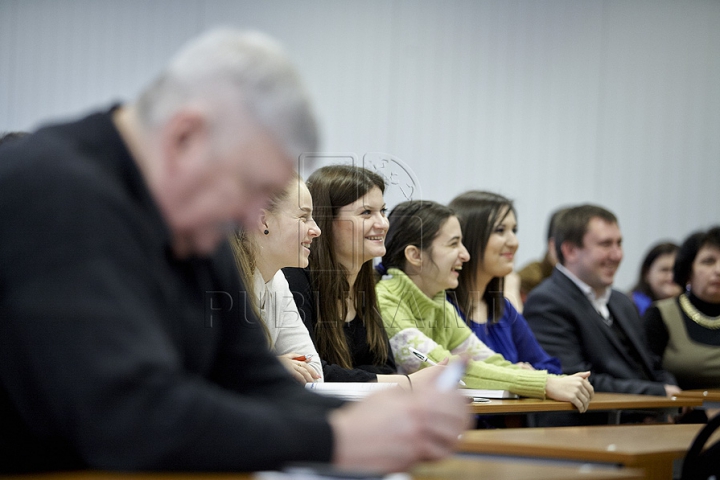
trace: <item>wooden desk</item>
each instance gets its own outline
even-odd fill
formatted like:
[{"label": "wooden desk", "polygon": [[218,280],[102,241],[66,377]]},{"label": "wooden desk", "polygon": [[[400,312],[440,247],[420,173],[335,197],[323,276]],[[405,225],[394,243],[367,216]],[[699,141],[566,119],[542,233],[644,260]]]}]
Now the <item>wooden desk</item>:
[{"label": "wooden desk", "polygon": [[461,458],[456,457],[443,461],[430,464],[424,464],[414,469],[412,477],[415,480],[579,480],[592,480],[639,479],[643,478],[641,470],[633,469],[615,469],[595,468],[585,465],[552,465],[539,463],[535,461],[518,461],[514,459],[490,459]]},{"label": "wooden desk", "polygon": [[677,394],[677,397],[683,399],[687,398],[698,399],[703,402],[703,406],[707,408],[720,408],[720,389],[700,389],[696,390],[684,390]]},{"label": "wooden desk", "polygon": [[[414,469],[411,479],[418,480],[586,480],[629,480],[642,478],[642,474],[639,470],[623,469],[591,468],[584,466],[549,465],[535,462],[519,462],[515,460],[491,460],[455,457],[440,462],[423,464]],[[19,480],[221,480],[252,480],[252,474],[186,473],[136,473],[82,472],[71,472],[27,476],[3,477],[4,479]]]},{"label": "wooden desk", "polygon": [[[481,430],[469,431],[464,434],[458,451],[470,453],[549,458],[602,463],[621,464],[627,467],[643,469],[646,479],[672,479],[673,465],[674,460],[683,458],[698,432],[705,425],[691,424],[682,425],[666,424],[654,424],[650,425],[637,424],[633,425],[515,429]],[[720,438],[720,432],[713,437]]]},{"label": "wooden desk", "polygon": [[[595,394],[588,407],[588,411],[606,411],[617,412],[624,410],[664,409],[677,409],[688,406],[702,406],[702,400],[698,397],[668,397],[599,392]],[[529,398],[503,399],[492,400],[487,403],[471,403],[471,412],[478,414],[510,414],[567,411],[577,411],[571,403],[552,400],[544,400]]]}]

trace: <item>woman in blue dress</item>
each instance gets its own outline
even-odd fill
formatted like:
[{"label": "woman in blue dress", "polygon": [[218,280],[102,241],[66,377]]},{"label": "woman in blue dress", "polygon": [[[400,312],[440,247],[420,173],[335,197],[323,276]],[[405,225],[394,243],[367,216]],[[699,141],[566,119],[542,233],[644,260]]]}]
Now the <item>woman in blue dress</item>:
[{"label": "woman in blue dress", "polygon": [[516,213],[512,201],[500,195],[482,191],[468,191],[456,197],[449,205],[458,215],[463,233],[463,241],[472,256],[460,273],[458,287],[453,291],[448,292],[448,300],[453,303],[478,338],[490,348],[512,362],[531,369],[546,370],[550,373],[561,374],[562,368],[559,360],[548,355],[540,346],[524,318],[503,295],[503,278],[513,271],[515,254],[518,248]]}]

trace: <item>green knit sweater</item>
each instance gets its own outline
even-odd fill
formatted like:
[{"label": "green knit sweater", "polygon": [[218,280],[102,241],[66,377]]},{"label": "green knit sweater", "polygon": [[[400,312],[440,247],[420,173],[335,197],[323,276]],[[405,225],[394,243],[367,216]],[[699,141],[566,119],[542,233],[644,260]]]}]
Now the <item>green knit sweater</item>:
[{"label": "green knit sweater", "polygon": [[389,276],[378,282],[376,289],[380,311],[388,334],[397,365],[408,374],[423,367],[410,352],[408,347],[412,347],[425,353],[436,362],[453,355],[465,355],[472,359],[463,378],[468,388],[507,390],[522,396],[544,398],[548,372],[524,370],[506,360],[499,354],[495,353],[482,343],[459,316],[453,305],[445,299],[445,292],[441,292],[431,299],[425,295],[403,271],[392,268],[388,271]]}]

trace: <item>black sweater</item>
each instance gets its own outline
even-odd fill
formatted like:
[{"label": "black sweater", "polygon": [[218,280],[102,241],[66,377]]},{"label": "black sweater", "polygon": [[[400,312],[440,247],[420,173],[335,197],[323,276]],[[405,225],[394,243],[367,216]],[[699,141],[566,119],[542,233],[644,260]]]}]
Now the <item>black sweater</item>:
[{"label": "black sweater", "polygon": [[311,394],[292,380],[269,351],[256,319],[244,307],[245,290],[238,278],[229,245],[223,244],[213,257],[178,260],[170,253],[170,233],[134,162],[111,121],[110,111],[67,124],[52,126],[0,148],[0,450],[0,471],[86,468],[132,470],[253,470],[275,468],[288,461],[329,461],[332,453],[332,432],[325,416],[340,402]]}]

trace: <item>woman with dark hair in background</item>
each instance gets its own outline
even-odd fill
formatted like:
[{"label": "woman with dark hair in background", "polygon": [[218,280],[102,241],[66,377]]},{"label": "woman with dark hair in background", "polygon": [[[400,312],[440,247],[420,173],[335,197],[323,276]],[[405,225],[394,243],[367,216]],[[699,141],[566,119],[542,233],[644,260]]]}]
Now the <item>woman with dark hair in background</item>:
[{"label": "woman with dark hair in background", "polygon": [[677,296],[682,292],[681,287],[673,281],[673,268],[677,252],[679,248],[675,243],[665,242],[656,245],[647,253],[642,263],[638,280],[636,284],[631,290],[631,297],[641,317],[653,302]]},{"label": "woman with dark hair in background", "polygon": [[522,368],[509,362],[489,348],[474,335],[445,296],[445,290],[458,287],[458,275],[469,256],[462,242],[462,234],[459,221],[450,208],[431,201],[408,201],[400,204],[391,212],[386,253],[379,268],[385,275],[376,287],[382,317],[389,335],[396,361],[404,373],[413,373],[427,365],[417,357],[413,348],[437,363],[455,354],[469,359],[464,381],[469,388],[508,390],[519,395],[571,402],[581,412],[585,411],[594,391],[588,380],[589,372],[581,372],[568,376],[556,376],[543,371]]},{"label": "woman with dark hair in background", "polygon": [[398,375],[390,345],[377,306],[372,259],[385,254],[385,238],[388,228],[384,198],[385,183],[381,176],[364,168],[348,165],[334,165],[318,169],[306,181],[314,202],[316,219],[323,233],[312,245],[309,269],[285,269],[284,271],[306,326],[310,331],[323,363],[325,382],[395,382],[408,389],[416,381],[422,381],[426,374],[411,379],[404,375]]},{"label": "woman with dark hair in background", "polygon": [[539,344],[524,318],[504,296],[503,279],[513,270],[515,253],[519,245],[516,235],[517,227],[516,213],[512,201],[500,195],[482,191],[468,191],[456,197],[449,205],[459,217],[464,243],[472,255],[460,273],[458,288],[448,293],[448,300],[454,304],[473,332],[482,342],[511,362],[556,374],[563,373],[560,361],[546,353]]},{"label": "woman with dark hair in background", "polygon": [[683,242],[678,252],[674,267],[674,281],[687,290],[677,297],[659,301],[647,310],[644,319],[647,338],[650,350],[662,360],[663,368],[675,375],[679,386],[684,389],[720,388],[720,226],[694,233]]}]

